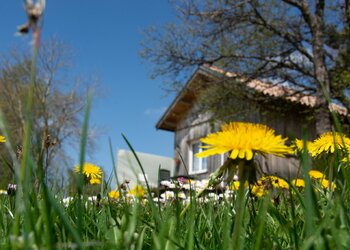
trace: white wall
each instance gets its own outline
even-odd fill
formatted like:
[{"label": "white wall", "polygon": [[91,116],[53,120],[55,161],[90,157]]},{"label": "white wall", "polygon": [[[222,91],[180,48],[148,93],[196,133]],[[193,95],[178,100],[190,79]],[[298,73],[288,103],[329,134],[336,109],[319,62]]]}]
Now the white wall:
[{"label": "white wall", "polygon": [[[127,150],[118,150],[117,155],[117,162],[116,171],[119,183],[123,183],[126,179],[130,180],[129,188],[131,188],[138,183],[145,186],[145,181],[140,167],[135,157],[131,151]],[[158,187],[158,171],[159,167],[170,171],[170,175],[173,176],[174,174],[174,162],[173,158],[150,154],[138,152],[136,152],[137,155],[145,172],[148,183],[151,187]],[[116,183],[115,181],[112,183]]]}]

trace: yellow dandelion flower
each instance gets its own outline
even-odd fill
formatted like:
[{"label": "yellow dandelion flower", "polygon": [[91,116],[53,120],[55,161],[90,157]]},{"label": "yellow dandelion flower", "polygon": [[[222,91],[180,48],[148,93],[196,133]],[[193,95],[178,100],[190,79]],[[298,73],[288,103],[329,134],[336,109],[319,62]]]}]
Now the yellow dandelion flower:
[{"label": "yellow dandelion flower", "polygon": [[309,176],[314,179],[324,179],[325,177],[325,176],[322,172],[315,170],[310,170],[309,172]]},{"label": "yellow dandelion flower", "polygon": [[89,180],[90,184],[94,185],[95,184],[101,184],[101,180],[96,178],[92,178],[94,179],[90,179],[90,182]]},{"label": "yellow dandelion flower", "polygon": [[291,183],[296,187],[304,188],[305,186],[305,181],[302,179],[293,179]]},{"label": "yellow dandelion flower", "polygon": [[283,179],[278,177],[274,177],[273,179],[272,177],[272,185],[277,188],[288,189],[289,189],[289,184]]},{"label": "yellow dandelion flower", "polygon": [[[101,168],[91,163],[87,163],[89,162],[85,163],[84,163],[82,171],[84,175],[84,176],[90,180],[97,179],[101,179],[102,175],[102,171]],[[80,172],[80,165],[76,165],[74,169],[75,172],[78,173]]]},{"label": "yellow dandelion flower", "polygon": [[251,190],[252,193],[257,197],[261,197],[269,193],[268,192],[268,191],[264,189],[265,188],[261,185],[255,184],[256,185],[252,185]]},{"label": "yellow dandelion flower", "polygon": [[313,141],[309,150],[312,157],[316,157],[325,152],[326,153],[334,153],[335,149],[343,149],[348,150],[346,149],[350,147],[350,139],[346,136],[343,134],[335,133],[331,132],[327,132],[323,134],[319,137],[319,138]]},{"label": "yellow dandelion flower", "polygon": [[334,190],[336,188],[336,184],[334,182],[330,183],[329,184],[329,180],[326,179],[322,179],[321,182],[321,184],[324,189],[328,189],[330,187],[331,190]]},{"label": "yellow dandelion flower", "polygon": [[116,190],[113,190],[108,193],[108,197],[112,199],[119,199],[121,197],[120,192]]},{"label": "yellow dandelion flower", "polygon": [[293,153],[292,149],[284,144],[287,139],[283,139],[280,135],[276,135],[274,130],[262,124],[257,124],[238,122],[232,122],[228,124],[224,124],[219,132],[210,134],[206,137],[201,139],[201,141],[208,145],[203,147],[205,150],[195,155],[198,157],[205,157],[217,154],[222,154],[230,151],[230,158],[234,159],[238,158],[242,159],[251,160],[255,153],[266,154],[273,154],[278,156],[282,156]]},{"label": "yellow dandelion flower", "polygon": [[240,186],[240,181],[233,181],[233,182],[230,187],[231,190],[238,190]]},{"label": "yellow dandelion flower", "polygon": [[276,188],[289,189],[289,184],[283,179],[276,176],[263,176],[261,179],[262,183],[267,182],[271,183],[272,186]]},{"label": "yellow dandelion flower", "polygon": [[5,143],[6,141],[5,137],[0,135],[0,143]]},{"label": "yellow dandelion flower", "polygon": [[135,185],[129,192],[129,194],[135,197],[139,198],[143,198],[145,194],[145,192],[144,188],[140,185]]},{"label": "yellow dandelion flower", "polygon": [[[299,139],[295,139],[293,142],[293,148],[298,152],[303,152],[304,150],[304,141]],[[308,141],[306,141],[306,146],[308,152],[312,146],[312,142]]]},{"label": "yellow dandelion flower", "polygon": [[[230,186],[230,190],[239,190],[240,186],[240,181],[233,181],[231,185]],[[248,187],[248,182],[245,182],[244,187]]]},{"label": "yellow dandelion flower", "polygon": [[[340,161],[343,163],[350,163],[350,153],[349,155],[345,155],[345,157]],[[350,152],[350,147],[346,150],[349,152]]]}]

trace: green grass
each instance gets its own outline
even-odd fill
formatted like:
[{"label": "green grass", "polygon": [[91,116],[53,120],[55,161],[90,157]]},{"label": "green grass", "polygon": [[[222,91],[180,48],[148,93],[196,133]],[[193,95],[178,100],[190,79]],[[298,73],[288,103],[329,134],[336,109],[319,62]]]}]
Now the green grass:
[{"label": "green grass", "polygon": [[350,249],[350,228],[349,193],[337,188],[334,193],[321,189],[315,192],[313,184],[309,195],[307,189],[300,193],[295,189],[286,190],[278,193],[278,200],[274,197],[267,196],[259,198],[253,197],[247,189],[234,193],[232,199],[224,199],[217,201],[202,202],[194,197],[189,210],[180,218],[180,212],[186,205],[177,198],[160,205],[162,209],[153,209],[156,205],[146,199],[129,202],[124,199],[111,200],[104,197],[100,202],[89,201],[85,194],[80,199],[78,195],[67,205],[62,202],[63,197],[57,196],[47,188],[42,188],[43,192],[37,193],[31,188],[26,192],[28,204],[25,205],[24,212],[18,213],[24,210],[16,204],[16,197],[4,195],[0,196],[0,249],[231,249]]}]

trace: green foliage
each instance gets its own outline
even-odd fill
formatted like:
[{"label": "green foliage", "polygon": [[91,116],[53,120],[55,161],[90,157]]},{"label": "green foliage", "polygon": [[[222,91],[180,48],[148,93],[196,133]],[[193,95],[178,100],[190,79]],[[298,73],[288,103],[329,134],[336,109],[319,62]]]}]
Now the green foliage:
[{"label": "green foliage", "polygon": [[[255,197],[245,188],[233,193],[232,198],[223,198],[219,201],[214,200],[205,202],[192,196],[189,210],[181,218],[179,212],[186,206],[178,198],[161,205],[160,209],[153,210],[157,204],[146,200],[129,201],[123,198],[115,200],[104,197],[100,200],[90,200],[86,195],[73,197],[70,202],[63,201],[61,193],[49,190],[43,181],[41,192],[37,193],[28,181],[23,188],[28,190],[21,195],[20,190],[16,196],[21,196],[26,202],[22,208],[14,196],[0,195],[0,249],[24,249],[26,245],[28,249],[46,248],[51,249],[189,249],[314,249],[348,249],[350,245],[350,195],[343,187],[347,181],[337,182],[339,187],[333,192],[321,188],[316,190],[306,178],[306,188],[301,191],[291,186],[290,190],[276,194],[267,195],[261,198]],[[17,213],[20,209],[24,213]]]}]

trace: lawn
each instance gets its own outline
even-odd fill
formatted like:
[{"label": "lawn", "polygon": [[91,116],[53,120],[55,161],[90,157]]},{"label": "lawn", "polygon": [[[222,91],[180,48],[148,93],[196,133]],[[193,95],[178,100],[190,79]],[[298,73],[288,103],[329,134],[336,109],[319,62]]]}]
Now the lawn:
[{"label": "lawn", "polygon": [[[241,158],[227,160],[231,165],[225,164],[214,173],[209,180],[199,181],[181,178],[162,182],[163,192],[160,194],[146,186],[129,187],[127,180],[113,190],[105,180],[98,166],[88,163],[76,166],[76,194],[68,197],[64,190],[46,182],[40,162],[34,161],[29,153],[23,155],[16,185],[9,186],[8,191],[2,191],[0,197],[0,243],[1,249],[346,249],[350,249],[349,225],[350,221],[349,200],[349,185],[347,144],[349,139],[345,135],[328,133],[313,142],[305,143],[299,141],[285,152],[292,150],[300,157],[301,174],[299,179],[288,180],[274,176],[265,175],[254,181],[239,173],[240,181],[233,180],[224,187],[216,184],[222,181],[222,169],[234,168],[238,171],[244,172],[241,167],[251,167],[251,159],[247,160],[247,155]],[[100,187],[93,197],[88,189],[93,185]],[[309,169],[311,162],[320,169]],[[2,137],[1,147],[5,145],[6,138]],[[81,157],[84,163],[84,153]]]}]

